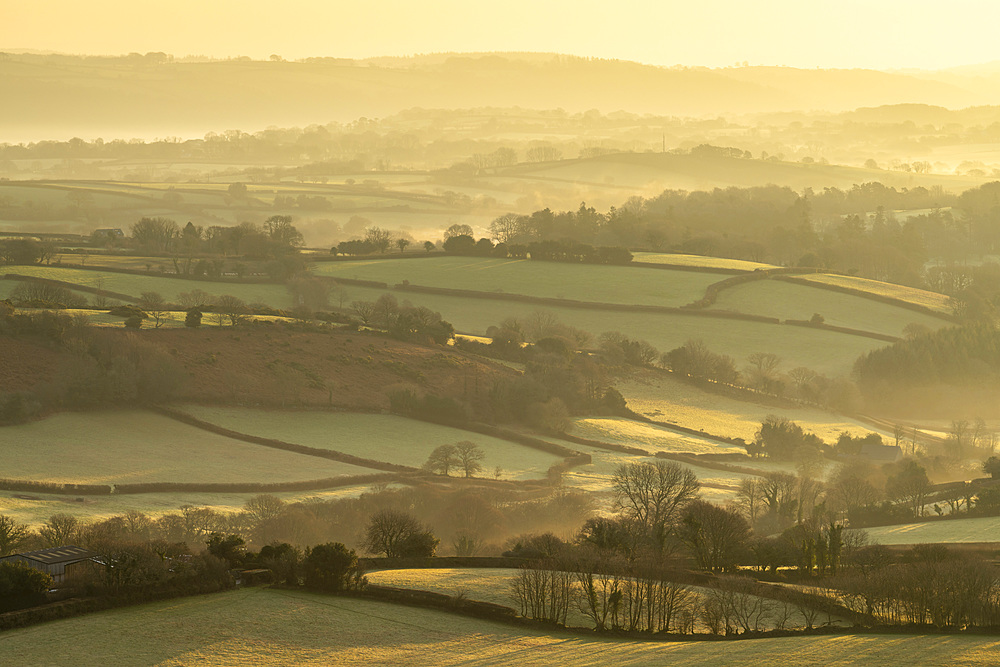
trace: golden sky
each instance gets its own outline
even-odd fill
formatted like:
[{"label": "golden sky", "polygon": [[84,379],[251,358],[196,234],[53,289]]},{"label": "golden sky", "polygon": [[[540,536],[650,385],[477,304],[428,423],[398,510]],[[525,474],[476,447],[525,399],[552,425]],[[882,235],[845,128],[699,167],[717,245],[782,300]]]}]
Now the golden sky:
[{"label": "golden sky", "polygon": [[163,51],[179,57],[190,54],[223,57],[245,55],[262,59],[276,53],[290,60],[312,56],[361,57],[457,51],[541,51],[637,61],[657,65],[727,66],[740,63],[805,67],[938,68],[1000,60],[996,37],[1000,8],[998,0],[837,0],[739,0],[572,0],[283,0],[175,0],[169,3],[158,0],[35,0],[16,4],[11,0],[0,0],[0,49],[30,49],[92,54]]}]

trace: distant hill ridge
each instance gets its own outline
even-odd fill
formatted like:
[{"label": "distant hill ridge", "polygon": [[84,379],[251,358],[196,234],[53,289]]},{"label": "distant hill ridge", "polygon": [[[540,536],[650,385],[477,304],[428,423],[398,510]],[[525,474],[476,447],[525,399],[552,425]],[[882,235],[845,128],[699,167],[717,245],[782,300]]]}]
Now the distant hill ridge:
[{"label": "distant hill ridge", "polygon": [[275,125],[305,125],[386,116],[414,106],[446,108],[487,106],[562,109],[574,112],[595,108],[605,113],[621,109],[634,112],[693,116],[793,110],[839,111],[901,103],[937,105],[952,108],[1000,102],[1000,85],[962,85],[965,79],[949,73],[947,82],[922,75],[864,70],[808,70],[785,67],[697,68],[664,68],[627,61],[587,59],[565,55],[518,54],[435,54],[407,59],[371,59],[366,61],[320,58],[294,62],[240,59],[203,61],[172,58],[165,54],[100,57],[0,53],[0,76],[6,96],[19,102],[0,108],[0,123],[10,135],[46,128],[75,128],[80,135],[142,133],[151,129],[162,134],[202,133],[226,126],[250,130]]}]

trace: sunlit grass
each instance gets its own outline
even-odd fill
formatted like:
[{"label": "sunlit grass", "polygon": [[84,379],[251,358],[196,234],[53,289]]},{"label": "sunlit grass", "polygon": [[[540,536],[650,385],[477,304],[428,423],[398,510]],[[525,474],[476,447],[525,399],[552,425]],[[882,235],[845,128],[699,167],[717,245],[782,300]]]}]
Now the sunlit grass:
[{"label": "sunlit grass", "polygon": [[[731,642],[674,642],[640,641],[562,634],[498,624],[438,611],[300,592],[248,588],[221,594],[173,600],[108,611],[4,632],[2,642],[5,661],[19,665],[55,664],[104,665],[112,655],[116,665],[205,665],[210,667],[247,664],[270,665],[414,665],[522,667],[527,664],[547,664],[577,667],[603,665],[629,666],[750,664],[768,667],[851,665],[993,665],[999,643],[995,637],[980,635],[862,635],[794,637]],[[142,641],[135,641],[135,628],[142,628]]]},{"label": "sunlit grass", "polygon": [[750,261],[708,256],[673,253],[636,252],[633,255],[633,262],[640,263],[661,264],[721,269],[730,269],[748,271],[762,269],[779,268],[774,265]]},{"label": "sunlit grass", "polygon": [[903,544],[1000,542],[1000,517],[979,517],[966,519],[951,519],[939,521],[881,526],[865,529],[873,540],[886,545]]},{"label": "sunlit grass", "polygon": [[[878,430],[858,421],[816,408],[798,407],[778,407],[740,400],[705,391],[665,374],[645,374],[616,385],[626,399],[629,407],[639,413],[658,421],[670,422],[716,435],[751,440],[765,418],[771,414],[787,417],[831,444],[844,431],[859,435]],[[892,436],[887,433],[882,433],[884,439]]]},{"label": "sunlit grass", "polygon": [[949,296],[916,288],[876,281],[859,277],[830,274],[805,274],[797,277],[805,280],[849,288],[888,297],[923,306],[945,314],[952,314]]},{"label": "sunlit grass", "polygon": [[745,449],[704,438],[677,432],[666,428],[633,420],[614,418],[578,418],[573,421],[571,433],[576,436],[593,440],[636,447],[652,452],[691,453],[695,454],[714,453],[745,453]]}]

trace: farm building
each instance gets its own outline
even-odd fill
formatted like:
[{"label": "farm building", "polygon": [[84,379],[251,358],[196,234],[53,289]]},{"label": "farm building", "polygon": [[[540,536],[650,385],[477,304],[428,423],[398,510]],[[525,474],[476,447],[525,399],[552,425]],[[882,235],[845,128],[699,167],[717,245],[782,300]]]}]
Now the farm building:
[{"label": "farm building", "polygon": [[8,556],[0,559],[0,562],[7,561],[21,561],[34,568],[45,572],[51,575],[55,583],[62,583],[77,570],[83,570],[91,566],[98,554],[78,546],[64,546]]}]

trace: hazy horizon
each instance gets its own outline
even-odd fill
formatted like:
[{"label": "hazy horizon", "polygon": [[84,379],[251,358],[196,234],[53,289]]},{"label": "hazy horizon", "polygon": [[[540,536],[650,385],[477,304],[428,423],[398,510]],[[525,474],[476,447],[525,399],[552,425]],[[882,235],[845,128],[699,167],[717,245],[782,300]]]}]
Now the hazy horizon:
[{"label": "hazy horizon", "polygon": [[804,68],[943,69],[997,60],[991,33],[1000,11],[994,3],[970,0],[950,4],[948,13],[939,12],[937,3],[891,0],[874,5],[853,0],[804,4],[781,0],[763,7],[721,0],[681,6],[653,6],[632,0],[609,7],[597,2],[549,2],[541,4],[518,0],[497,7],[451,0],[405,3],[392,0],[348,6],[299,0],[285,3],[277,14],[272,5],[253,0],[238,4],[227,0],[208,4],[179,0],[166,11],[106,0],[81,5],[63,0],[45,0],[29,5],[7,7],[0,42],[12,48],[94,55],[157,51],[218,57],[246,55],[261,60],[273,54],[289,59],[326,56],[358,59],[447,52],[556,52],[570,55],[634,61],[652,65],[724,67],[743,63]]}]

